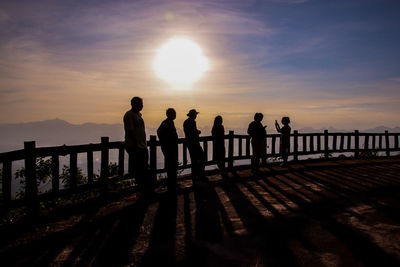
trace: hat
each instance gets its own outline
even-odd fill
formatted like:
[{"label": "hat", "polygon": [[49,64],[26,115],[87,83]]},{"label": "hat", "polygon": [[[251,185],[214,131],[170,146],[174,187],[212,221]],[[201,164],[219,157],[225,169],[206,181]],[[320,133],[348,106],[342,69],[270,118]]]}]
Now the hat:
[{"label": "hat", "polygon": [[187,115],[188,116],[190,116],[192,114],[196,114],[196,115],[200,113],[198,112],[194,109],[191,109]]}]

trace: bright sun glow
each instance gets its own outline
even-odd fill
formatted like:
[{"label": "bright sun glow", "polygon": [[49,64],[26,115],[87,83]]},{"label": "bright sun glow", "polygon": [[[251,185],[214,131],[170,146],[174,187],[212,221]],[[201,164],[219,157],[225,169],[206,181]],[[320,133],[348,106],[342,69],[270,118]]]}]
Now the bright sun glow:
[{"label": "bright sun glow", "polygon": [[157,76],[169,83],[173,85],[189,85],[197,81],[208,68],[208,64],[207,60],[202,53],[200,46],[191,40],[180,38],[174,38],[165,43],[157,52],[153,65]]}]

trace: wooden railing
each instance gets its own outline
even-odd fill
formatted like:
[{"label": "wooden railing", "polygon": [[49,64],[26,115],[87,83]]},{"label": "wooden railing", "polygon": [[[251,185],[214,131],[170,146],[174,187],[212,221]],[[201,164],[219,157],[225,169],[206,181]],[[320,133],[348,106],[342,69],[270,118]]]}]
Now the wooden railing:
[{"label": "wooden railing", "polygon": [[[114,182],[132,178],[125,170],[125,154],[123,142],[109,142],[109,137],[101,137],[101,143],[80,145],[47,147],[37,147],[34,141],[24,143],[24,149],[4,153],[0,153],[0,164],[2,164],[2,193],[1,206],[7,207],[17,201],[25,203],[33,208],[37,203],[39,199],[54,198],[64,194],[74,193],[80,190],[87,190],[97,187],[107,188],[107,184]],[[356,159],[364,152],[383,152],[385,156],[390,156],[392,152],[400,151],[399,146],[399,139],[400,133],[361,133],[357,130],[349,133],[329,133],[326,129],[323,133],[299,133],[295,130],[291,136],[291,149],[290,154],[295,162],[302,156],[319,154],[327,158],[334,153],[351,153]],[[224,137],[227,141],[227,153],[226,160],[228,168],[233,168],[235,160],[251,159],[251,153],[250,137],[246,135],[237,135],[232,130]],[[36,158],[52,157],[52,179],[50,192],[42,194],[38,193],[36,169]],[[13,162],[23,160],[25,168],[25,199],[16,200],[12,199],[11,183],[13,178],[12,168]],[[151,175],[155,176],[159,173],[165,172],[165,168],[157,168],[157,157],[164,157],[157,152],[157,147],[161,145],[155,136],[151,136],[147,144],[149,148],[149,163]],[[267,162],[268,158],[275,158],[280,156],[279,149],[280,134],[269,134],[266,138],[266,144],[265,148],[266,155],[263,159],[263,164]],[[60,156],[69,155],[70,184],[69,188],[60,189]],[[78,169],[77,164],[78,154],[86,154],[87,162],[87,183],[83,185],[78,185],[77,180]],[[109,152],[113,149],[118,150],[118,174],[111,177],[109,173]],[[190,165],[184,138],[178,139],[182,162],[178,169],[190,169]],[[213,140],[211,136],[200,137],[204,152],[206,165],[212,165],[216,162],[209,155],[209,143]],[[100,174],[98,180],[94,179],[93,152],[101,152]]]}]

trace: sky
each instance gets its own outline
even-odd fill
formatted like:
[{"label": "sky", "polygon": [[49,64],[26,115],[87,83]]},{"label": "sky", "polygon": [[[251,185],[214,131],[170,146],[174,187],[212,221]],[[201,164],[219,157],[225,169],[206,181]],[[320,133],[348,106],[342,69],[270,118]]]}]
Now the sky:
[{"label": "sky", "polygon": [[[283,116],[290,116],[293,128],[308,127],[320,128],[332,126],[341,129],[365,129],[381,125],[392,127],[400,125],[400,0],[307,0],[185,1],[67,0],[1,0],[0,7],[0,123],[18,123],[59,118],[75,124],[88,122],[101,123],[122,123],[123,114],[130,109],[130,100],[134,95],[144,98],[143,117],[148,127],[157,127],[165,117],[165,110],[171,106],[177,110],[176,126],[181,126],[189,109],[196,108],[200,113],[197,120],[199,126],[212,125],[215,115],[223,115],[225,128],[246,128],[256,111],[264,114],[263,123],[270,127]],[[175,37],[187,38],[198,44],[209,63],[209,68],[196,83],[183,90],[158,78],[152,64],[159,48],[168,40]]]}]

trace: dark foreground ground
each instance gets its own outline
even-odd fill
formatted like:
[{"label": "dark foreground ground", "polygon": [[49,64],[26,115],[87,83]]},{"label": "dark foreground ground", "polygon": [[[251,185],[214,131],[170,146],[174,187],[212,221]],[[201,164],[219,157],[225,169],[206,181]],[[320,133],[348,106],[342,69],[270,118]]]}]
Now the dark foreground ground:
[{"label": "dark foreground ground", "polygon": [[274,167],[263,168],[259,174],[254,175],[248,170],[237,170],[223,179],[219,174],[208,175],[206,179],[192,184],[191,180],[182,180],[178,194],[171,196],[162,191],[149,202],[133,197],[126,197],[116,202],[108,203],[105,207],[90,209],[62,220],[32,226],[28,229],[13,229],[2,234],[7,237],[0,242],[0,266],[184,266],[400,266],[400,159],[389,160],[313,162],[291,165],[287,168]]}]

